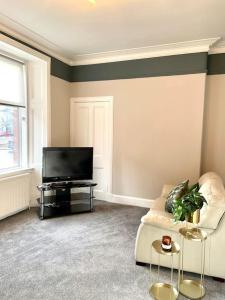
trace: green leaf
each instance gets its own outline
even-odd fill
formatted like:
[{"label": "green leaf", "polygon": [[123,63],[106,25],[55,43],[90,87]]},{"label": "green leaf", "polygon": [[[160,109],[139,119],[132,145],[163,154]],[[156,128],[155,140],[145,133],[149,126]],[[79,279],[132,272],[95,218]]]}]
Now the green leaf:
[{"label": "green leaf", "polygon": [[184,221],[186,216],[187,216],[191,213],[192,213],[198,209],[201,209],[204,203],[208,204],[207,203],[207,202],[203,195],[199,192],[200,187],[198,183],[192,185],[182,197],[178,199],[173,203],[173,207],[172,211],[174,218],[175,221]]}]

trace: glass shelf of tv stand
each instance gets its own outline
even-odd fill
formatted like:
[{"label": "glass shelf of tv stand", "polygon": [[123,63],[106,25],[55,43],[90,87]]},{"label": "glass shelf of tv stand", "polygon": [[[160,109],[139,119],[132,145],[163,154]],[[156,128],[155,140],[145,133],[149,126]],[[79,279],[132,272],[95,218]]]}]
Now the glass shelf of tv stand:
[{"label": "glass shelf of tv stand", "polygon": [[[48,218],[56,216],[61,216],[71,214],[82,213],[94,211],[93,205],[93,201],[94,197],[91,199],[86,196],[82,195],[83,197],[82,199],[78,197],[79,196],[75,194],[71,194],[70,200],[56,200],[56,196],[54,195],[48,196],[44,196],[43,211],[43,215],[41,215],[41,211],[40,208],[38,212],[40,219]],[[38,202],[41,209],[40,199],[39,197]]]},{"label": "glass shelf of tv stand", "polygon": [[91,181],[67,181],[65,182],[56,182],[44,183],[38,186],[37,187],[39,191],[48,191],[62,189],[69,189],[78,188],[93,187],[97,185],[98,184]]},{"label": "glass shelf of tv stand", "polygon": [[[38,213],[41,220],[45,218],[51,217],[59,215],[70,214],[84,212],[92,212],[94,209],[93,201],[94,199],[93,193],[93,189],[97,184],[93,182],[82,181],[80,182],[74,181],[76,182],[66,182],[44,183],[37,187],[41,194],[39,199],[37,199],[39,205],[39,209]],[[83,190],[79,188],[85,188],[84,192],[79,192]]]},{"label": "glass shelf of tv stand", "polygon": [[[83,203],[86,202],[90,202],[90,194],[88,193],[81,192],[79,193],[73,193],[71,194],[69,199],[67,200],[57,199],[56,195],[52,195],[44,196],[44,206],[48,207],[51,206],[57,206],[57,204],[63,205],[63,204],[67,205],[68,204],[77,204],[81,202]],[[37,200],[40,205],[40,198],[37,199]],[[94,195],[93,197],[92,195],[92,199],[95,199]]]}]

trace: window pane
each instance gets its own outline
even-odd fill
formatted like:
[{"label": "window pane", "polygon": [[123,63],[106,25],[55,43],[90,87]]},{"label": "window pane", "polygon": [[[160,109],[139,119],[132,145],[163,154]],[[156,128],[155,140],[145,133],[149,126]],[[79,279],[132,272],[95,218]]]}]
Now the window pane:
[{"label": "window pane", "polygon": [[24,101],[25,97],[24,92],[24,83],[23,68],[23,64],[10,59],[8,59],[2,56],[0,56],[0,101],[3,101],[8,103],[20,105],[24,106],[25,105]]},{"label": "window pane", "polygon": [[0,170],[11,168],[15,168],[20,166],[20,142],[21,132],[19,124],[20,116],[20,111],[19,113],[20,108],[16,107],[12,107],[4,105],[0,105]]}]

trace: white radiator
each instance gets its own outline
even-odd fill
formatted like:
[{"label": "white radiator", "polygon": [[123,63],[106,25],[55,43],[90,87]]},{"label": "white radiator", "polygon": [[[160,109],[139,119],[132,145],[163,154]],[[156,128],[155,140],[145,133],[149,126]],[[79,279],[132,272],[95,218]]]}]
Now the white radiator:
[{"label": "white radiator", "polygon": [[23,210],[29,207],[30,199],[30,178],[31,174],[29,173],[24,173],[26,174],[22,174],[4,178],[0,178],[0,219],[2,219]]}]

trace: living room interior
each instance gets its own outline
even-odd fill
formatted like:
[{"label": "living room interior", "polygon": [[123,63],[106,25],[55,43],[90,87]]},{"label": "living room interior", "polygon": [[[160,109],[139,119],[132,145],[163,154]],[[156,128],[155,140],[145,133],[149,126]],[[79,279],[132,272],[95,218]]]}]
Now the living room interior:
[{"label": "living room interior", "polygon": [[225,299],[225,267],[223,256],[225,245],[225,166],[223,159],[225,148],[225,2],[208,0],[182,2],[177,0],[108,0],[6,1],[0,0],[0,203],[1,281],[0,298],[4,300],[69,299],[128,300]]}]

